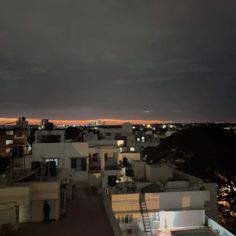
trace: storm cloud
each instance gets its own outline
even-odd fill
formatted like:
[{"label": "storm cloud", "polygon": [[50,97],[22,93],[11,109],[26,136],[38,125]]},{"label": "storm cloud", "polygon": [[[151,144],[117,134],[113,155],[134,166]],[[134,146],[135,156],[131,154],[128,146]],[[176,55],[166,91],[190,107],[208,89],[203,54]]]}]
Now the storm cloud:
[{"label": "storm cloud", "polygon": [[87,119],[106,118],[129,119],[158,119],[180,121],[236,121],[236,65],[236,30],[235,26],[236,18],[236,2],[232,0],[221,1],[217,0],[145,0],[20,0],[1,0],[0,8],[0,116],[8,117],[24,115],[30,117],[44,117],[62,119]]}]

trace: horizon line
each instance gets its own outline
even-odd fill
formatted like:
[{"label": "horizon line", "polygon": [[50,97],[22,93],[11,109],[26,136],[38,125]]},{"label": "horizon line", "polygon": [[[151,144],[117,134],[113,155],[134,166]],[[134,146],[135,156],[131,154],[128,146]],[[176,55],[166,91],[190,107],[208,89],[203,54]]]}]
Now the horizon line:
[{"label": "horizon line", "polygon": [[[105,122],[105,125],[119,125],[124,123],[139,124],[147,124],[166,123],[173,123],[173,121],[169,120],[145,119],[116,119],[106,118],[102,118],[100,119],[80,119],[82,120],[76,119],[47,119],[51,122],[52,122],[57,125],[87,125],[98,121]],[[17,118],[12,118],[0,117],[0,125],[9,125],[14,123],[19,119]],[[30,124],[41,124],[39,123],[43,120],[42,119],[36,118],[28,118],[30,119],[26,119],[29,123]]]}]

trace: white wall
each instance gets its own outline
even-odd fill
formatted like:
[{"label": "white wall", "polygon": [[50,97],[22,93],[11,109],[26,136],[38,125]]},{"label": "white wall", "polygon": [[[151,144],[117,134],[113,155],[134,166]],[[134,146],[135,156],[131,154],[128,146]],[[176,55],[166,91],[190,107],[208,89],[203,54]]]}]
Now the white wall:
[{"label": "white wall", "polygon": [[88,157],[88,143],[82,142],[77,142],[75,143],[33,143],[33,146],[32,161],[44,161],[45,158],[59,158],[59,167],[64,168],[70,168],[70,158],[77,157]]},{"label": "white wall", "polygon": [[226,229],[213,220],[209,218],[208,217],[207,223],[208,221],[208,226],[214,231],[221,235],[226,236],[236,236],[230,232]]},{"label": "white wall", "polygon": [[[59,182],[33,182],[31,183],[25,183],[26,186],[22,187],[12,187],[0,188],[0,220],[2,217],[1,209],[9,208],[4,214],[4,219],[11,223],[16,223],[16,215],[11,208],[15,209],[15,205],[19,207],[19,223],[34,221],[41,221],[43,217],[43,201],[46,200],[49,202],[51,209],[50,215],[52,219],[59,219],[60,210],[59,206],[60,198],[60,186]],[[12,203],[12,207],[7,207]]]},{"label": "white wall", "polygon": [[186,228],[194,228],[201,227],[204,225],[205,221],[205,214],[204,210],[189,210],[187,211],[162,211],[159,213],[160,217],[160,229],[167,229]]},{"label": "white wall", "polygon": [[186,209],[205,209],[205,201],[209,201],[210,197],[209,195],[209,191],[185,191],[183,192],[171,192],[149,193],[145,193],[145,198],[148,210],[151,211],[171,210]]}]

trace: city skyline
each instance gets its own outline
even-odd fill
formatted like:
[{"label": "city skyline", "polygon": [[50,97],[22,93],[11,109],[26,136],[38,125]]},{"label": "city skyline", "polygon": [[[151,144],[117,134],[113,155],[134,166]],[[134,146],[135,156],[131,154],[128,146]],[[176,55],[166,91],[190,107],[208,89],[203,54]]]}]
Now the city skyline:
[{"label": "city skyline", "polygon": [[48,118],[54,120],[96,120],[101,118],[116,120],[153,120],[183,122],[196,122],[209,121],[236,122],[236,109],[235,105],[236,97],[236,69],[235,65],[236,55],[236,32],[235,28],[236,16],[235,12],[236,4],[235,0],[219,1],[182,0],[178,1],[169,0],[165,1],[156,0],[140,1],[95,0],[83,1],[66,0],[36,1],[25,0],[21,1],[0,1],[0,117],[12,118],[22,116],[37,118]]}]

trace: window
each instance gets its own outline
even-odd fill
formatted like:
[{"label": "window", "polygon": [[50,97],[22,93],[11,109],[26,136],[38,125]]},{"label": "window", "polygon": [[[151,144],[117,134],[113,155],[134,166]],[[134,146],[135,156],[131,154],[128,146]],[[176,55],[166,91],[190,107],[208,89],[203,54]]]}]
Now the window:
[{"label": "window", "polygon": [[120,146],[124,146],[124,140],[117,140],[117,144],[120,148]]},{"label": "window", "polygon": [[116,218],[119,223],[127,223],[125,224],[129,223],[132,223],[133,221],[133,215],[131,214],[127,214],[125,215],[117,215]]},{"label": "window", "polygon": [[12,148],[6,148],[6,153],[8,153],[8,154],[12,152]]},{"label": "window", "polygon": [[13,130],[6,130],[6,135],[13,135]]},{"label": "window", "polygon": [[6,140],[6,145],[8,145],[13,144],[13,140]]},{"label": "window", "polygon": [[59,158],[47,158],[46,157],[45,162],[55,162],[57,168],[59,163]]},{"label": "window", "polygon": [[99,161],[99,158],[97,153],[96,153],[94,154],[93,155],[93,162],[95,162]]},{"label": "window", "polygon": [[187,208],[190,207],[190,203],[191,201],[189,196],[184,196],[182,199],[182,206],[183,208]]},{"label": "window", "polygon": [[153,212],[153,221],[155,222],[159,222],[160,220],[159,212],[155,212],[154,214]]},{"label": "window", "polygon": [[111,134],[112,133],[108,132],[104,134],[107,136],[111,136]]},{"label": "window", "polygon": [[105,162],[109,161],[108,160],[108,154],[106,152],[104,155]]},{"label": "window", "polygon": [[87,165],[86,158],[71,158],[71,169],[73,169],[77,171],[86,171],[87,169]]},{"label": "window", "polygon": [[130,151],[133,152],[135,151],[135,147],[130,147]]}]

